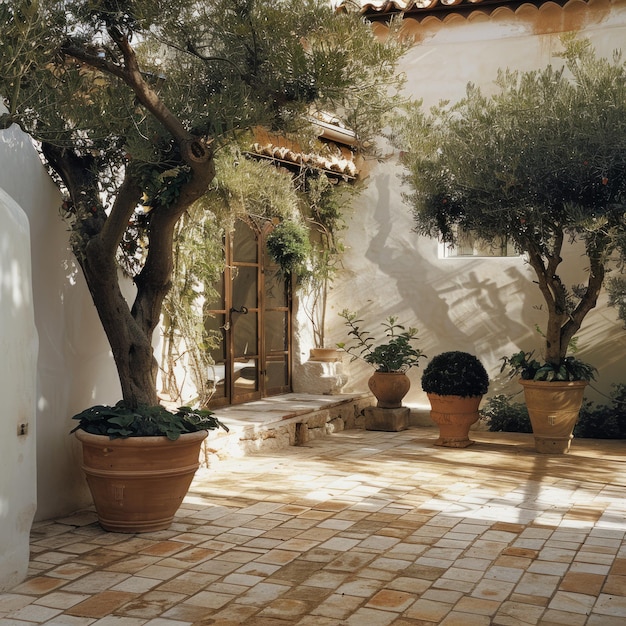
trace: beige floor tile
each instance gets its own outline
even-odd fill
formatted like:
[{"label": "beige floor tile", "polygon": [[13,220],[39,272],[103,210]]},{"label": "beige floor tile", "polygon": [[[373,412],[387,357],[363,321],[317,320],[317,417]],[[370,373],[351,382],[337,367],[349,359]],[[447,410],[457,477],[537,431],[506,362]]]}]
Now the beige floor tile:
[{"label": "beige floor tile", "polygon": [[[164,619],[187,622],[193,623],[197,622],[201,624],[203,620],[207,617],[207,613],[210,612],[212,618],[215,614],[215,611],[211,609],[207,611],[207,607],[200,605],[193,605],[186,602],[182,602],[164,611],[161,617]],[[257,612],[255,608],[253,612]]]},{"label": "beige floor tile", "polygon": [[388,589],[383,589],[375,594],[365,605],[368,608],[401,612],[407,608],[415,601],[415,597],[411,594],[400,591]]},{"label": "beige floor tile", "polygon": [[264,605],[278,598],[289,591],[290,587],[287,585],[268,583],[263,582],[256,585],[243,594],[238,597],[237,602],[243,604],[247,604],[259,607]]},{"label": "beige floor tile", "polygon": [[18,594],[42,595],[50,592],[64,585],[66,581],[51,577],[45,576],[36,576],[13,588],[11,592]]},{"label": "beige floor tile", "polygon": [[558,610],[588,615],[596,600],[595,596],[564,591],[559,591],[553,596],[547,608]]},{"label": "beige floor tile", "polygon": [[202,590],[219,578],[219,576],[190,571],[182,573],[176,577],[159,585],[158,589],[162,591],[169,591],[188,595],[192,595]]},{"label": "beige floor tile", "polygon": [[504,601],[501,605],[493,618],[493,624],[500,626],[514,626],[540,624],[544,611],[544,607],[536,606],[530,604],[511,601]]},{"label": "beige floor tile", "polygon": [[620,595],[602,593],[598,598],[593,608],[594,612],[603,615],[621,617],[626,620],[626,595]]},{"label": "beige floor tile", "polygon": [[458,600],[458,601],[454,606],[454,611],[466,614],[476,614],[488,616],[494,615],[501,606],[500,601],[473,597],[466,595]]},{"label": "beige floor tile", "polygon": [[465,613],[455,610],[453,610],[440,622],[441,626],[490,626],[491,620],[488,616],[469,613]]},{"label": "beige floor tile", "polygon": [[603,575],[569,571],[562,580],[558,590],[562,591],[587,594],[597,596],[600,592],[607,578]]},{"label": "beige floor tile", "polygon": [[315,616],[319,616],[341,620],[351,615],[357,608],[363,604],[363,598],[358,596],[352,596],[342,593],[336,593],[329,596],[321,603],[317,606],[311,609],[311,614]]},{"label": "beige floor tile", "polygon": [[455,591],[460,592],[464,594],[469,594],[474,588],[475,585],[476,584],[442,577],[431,585],[433,589],[443,589],[451,591]]},{"label": "beige floor tile", "polygon": [[411,619],[416,619],[438,623],[452,610],[452,606],[453,605],[424,599],[419,599],[404,612],[404,616]]},{"label": "beige floor tile", "polygon": [[185,604],[203,607],[207,609],[219,609],[223,607],[235,598],[235,595],[231,594],[220,593],[209,588],[207,591],[202,591],[189,597],[185,600]]},{"label": "beige floor tile", "polygon": [[257,614],[262,617],[274,617],[283,620],[288,620],[292,621],[308,613],[312,607],[311,603],[296,599],[280,598],[269,604]]},{"label": "beige floor tile", "polygon": [[568,626],[584,626],[587,622],[587,615],[551,609],[547,609],[542,616],[542,623],[557,626],[557,625]]},{"label": "beige floor tile", "polygon": [[624,616],[613,617],[605,615],[598,615],[592,614],[588,619],[585,626],[624,626]]},{"label": "beige floor tile", "polygon": [[393,623],[396,617],[396,614],[369,608],[360,608],[344,622],[348,626],[361,626],[364,624],[368,624],[368,626],[388,626]]},{"label": "beige floor tile", "polygon": [[560,577],[541,574],[530,573],[526,572],[522,577],[520,581],[515,587],[515,592],[519,594],[551,597],[560,582]]},{"label": "beige floor tile", "polygon": [[138,595],[131,592],[117,591],[105,591],[89,597],[81,602],[74,605],[66,611],[70,615],[99,618],[110,614],[123,605],[135,598]]}]

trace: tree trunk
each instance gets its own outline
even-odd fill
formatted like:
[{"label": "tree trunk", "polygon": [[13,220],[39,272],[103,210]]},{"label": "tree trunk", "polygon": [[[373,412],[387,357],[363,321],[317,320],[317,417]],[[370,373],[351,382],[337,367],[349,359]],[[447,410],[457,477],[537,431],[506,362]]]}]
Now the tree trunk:
[{"label": "tree trunk", "polygon": [[133,171],[133,163],[127,164],[123,179],[111,208],[107,213],[101,203],[97,156],[81,156],[79,152],[44,144],[43,151],[49,163],[63,180],[72,200],[71,212],[75,218],[72,228],[71,245],[83,272],[95,306],[112,350],[120,381],[124,403],[130,407],[158,404],[157,387],[158,365],[153,353],[152,338],[154,330],[159,323],[162,304],[170,285],[173,260],[173,240],[175,225],[190,205],[204,194],[215,174],[213,152],[209,142],[190,133],[179,119],[169,111],[157,94],[144,79],[129,39],[114,28],[110,33],[126,64],[113,64],[87,50],[68,44],[61,50],[68,56],[121,79],[131,88],[140,103],[169,134],[180,155],[180,165],[188,168],[191,174],[189,180],[181,185],[178,197],[171,205],[155,205],[150,215],[147,252],[143,268],[135,278],[138,293],[130,308],[120,289],[116,254],[130,220],[139,203],[143,191]]},{"label": "tree trunk", "polygon": [[152,347],[152,331],[146,333],[134,318],[120,289],[117,264],[103,251],[100,239],[93,239],[88,244],[84,260],[81,266],[92,296],[93,301],[112,350],[121,386],[123,401],[129,406],[146,405],[150,406],[158,404],[156,386],[158,370]]},{"label": "tree trunk", "polygon": [[596,305],[602,286],[605,274],[605,269],[601,251],[607,248],[608,243],[605,236],[599,235],[586,241],[586,250],[590,265],[587,286],[574,310],[568,310],[567,292],[557,272],[562,259],[560,255],[563,243],[563,235],[555,237],[551,252],[539,251],[532,242],[527,242],[529,261],[537,276],[539,286],[547,307],[548,317],[545,335],[545,349],[544,360],[556,366],[565,359],[571,341],[580,328],[585,317]]}]

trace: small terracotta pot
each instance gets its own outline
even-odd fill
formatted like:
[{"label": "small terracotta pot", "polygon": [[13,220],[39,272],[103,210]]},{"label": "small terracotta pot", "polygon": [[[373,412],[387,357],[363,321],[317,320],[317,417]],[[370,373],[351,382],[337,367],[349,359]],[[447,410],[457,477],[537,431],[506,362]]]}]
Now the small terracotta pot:
[{"label": "small terracotta pot", "polygon": [[402,401],[410,389],[410,380],[404,372],[383,372],[375,371],[368,381],[369,388],[377,400],[377,406],[381,408],[400,408],[402,405]]}]

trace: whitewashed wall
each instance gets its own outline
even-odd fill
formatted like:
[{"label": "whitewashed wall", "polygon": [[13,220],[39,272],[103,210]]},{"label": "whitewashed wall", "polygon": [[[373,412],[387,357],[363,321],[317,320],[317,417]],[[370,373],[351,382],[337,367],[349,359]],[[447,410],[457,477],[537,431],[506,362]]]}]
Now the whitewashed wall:
[{"label": "whitewashed wall", "polygon": [[[464,350],[478,355],[494,379],[499,372],[499,358],[520,349],[540,349],[541,342],[534,325],[545,326],[545,315],[538,307],[542,301],[531,270],[521,258],[443,259],[437,242],[414,234],[410,210],[402,201],[399,177],[401,170],[389,148],[389,158],[382,164],[372,163],[368,188],[352,207],[345,239],[348,249],[344,259],[345,273],[336,281],[330,299],[328,343],[346,340],[343,324],[336,314],[345,307],[361,312],[367,328],[380,331],[379,320],[396,314],[401,322],[419,327],[422,347],[429,357],[446,350]],[[486,93],[493,90],[498,67],[525,70],[563,63],[553,55],[562,49],[557,33],[572,26],[581,26],[600,54],[610,56],[615,48],[626,47],[626,9],[611,8],[608,2],[595,2],[588,9],[581,3],[571,3],[565,11],[553,5],[541,13],[529,6],[516,15],[508,10],[497,12],[492,19],[476,14],[470,21],[457,17],[443,24],[434,18],[421,25],[406,23],[418,42],[401,65],[408,77],[406,92],[429,107],[443,99],[457,100],[464,95],[467,82],[479,84]],[[598,382],[593,386],[607,394],[613,381],[626,382],[626,333],[604,297],[586,320],[579,334],[580,357],[599,367]],[[346,391],[365,390],[372,370],[368,365],[344,359],[349,381]],[[423,367],[411,371],[412,386],[406,404],[424,408],[429,405],[419,383]],[[580,278],[573,271],[563,275],[567,285],[583,281],[584,267],[576,262],[578,254],[571,250]],[[596,401],[606,400],[592,389],[587,395]],[[492,384],[490,394],[503,390],[498,384]],[[508,389],[515,390],[516,385],[509,382]]]},{"label": "whitewashed wall", "polygon": [[[80,410],[97,402],[114,403],[120,398],[120,388],[110,351],[83,279],[68,247],[68,232],[59,212],[61,200],[58,190],[45,171],[28,137],[14,125],[9,130],[0,131],[0,189],[19,205],[28,218],[30,228],[34,314],[39,341],[36,378],[36,429],[34,420],[28,436],[34,441],[36,431],[37,506],[36,519],[47,519],[72,512],[91,502],[80,467],[80,449],[69,432],[73,426],[71,416]],[[14,433],[16,416],[3,412],[0,423]],[[3,367],[12,368],[15,355],[3,349],[0,357]],[[23,472],[24,481],[35,469],[35,457],[28,457],[28,471]],[[16,446],[14,435],[10,440],[0,437],[0,445]],[[7,304],[3,298],[0,307],[3,312]],[[4,471],[6,457],[0,452]]]},{"label": "whitewashed wall", "polygon": [[7,589],[24,578],[28,564],[30,527],[36,510],[35,433],[37,334],[35,329],[32,291],[29,228],[26,215],[12,198],[0,189],[0,355],[0,396],[2,400],[2,412],[0,418],[0,457],[2,464],[0,475],[0,590]]}]

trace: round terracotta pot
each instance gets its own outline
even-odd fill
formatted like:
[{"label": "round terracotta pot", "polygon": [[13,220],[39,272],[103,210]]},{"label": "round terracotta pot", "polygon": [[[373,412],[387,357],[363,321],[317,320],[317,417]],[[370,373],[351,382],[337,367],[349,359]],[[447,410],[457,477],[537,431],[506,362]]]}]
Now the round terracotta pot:
[{"label": "round terracotta pot", "polygon": [[568,452],[573,438],[573,430],[577,422],[587,381],[553,382],[526,380],[521,379],[517,381],[523,386],[525,400],[532,426],[535,442],[535,448],[537,452],[562,454]]},{"label": "round terracotta pot", "polygon": [[410,380],[404,372],[381,372],[377,371],[368,379],[368,384],[369,388],[377,400],[377,406],[381,408],[401,408],[403,399],[410,389]]},{"label": "round terracotta pot", "polygon": [[118,532],[148,532],[165,529],[170,525],[188,490],[194,475],[199,466],[200,443],[209,435],[207,431],[183,434],[175,442],[163,437],[132,437],[112,440],[107,436],[90,434],[78,429],[75,433],[83,448],[83,468],[101,526],[106,530]]},{"label": "round terracotta pot", "polygon": [[478,421],[479,417],[478,411],[482,396],[472,396],[468,397],[456,396],[445,396],[429,393],[427,395],[431,404],[431,418],[439,427],[440,435],[435,445],[447,447],[460,448],[468,447],[474,443],[468,436],[471,425]]}]

